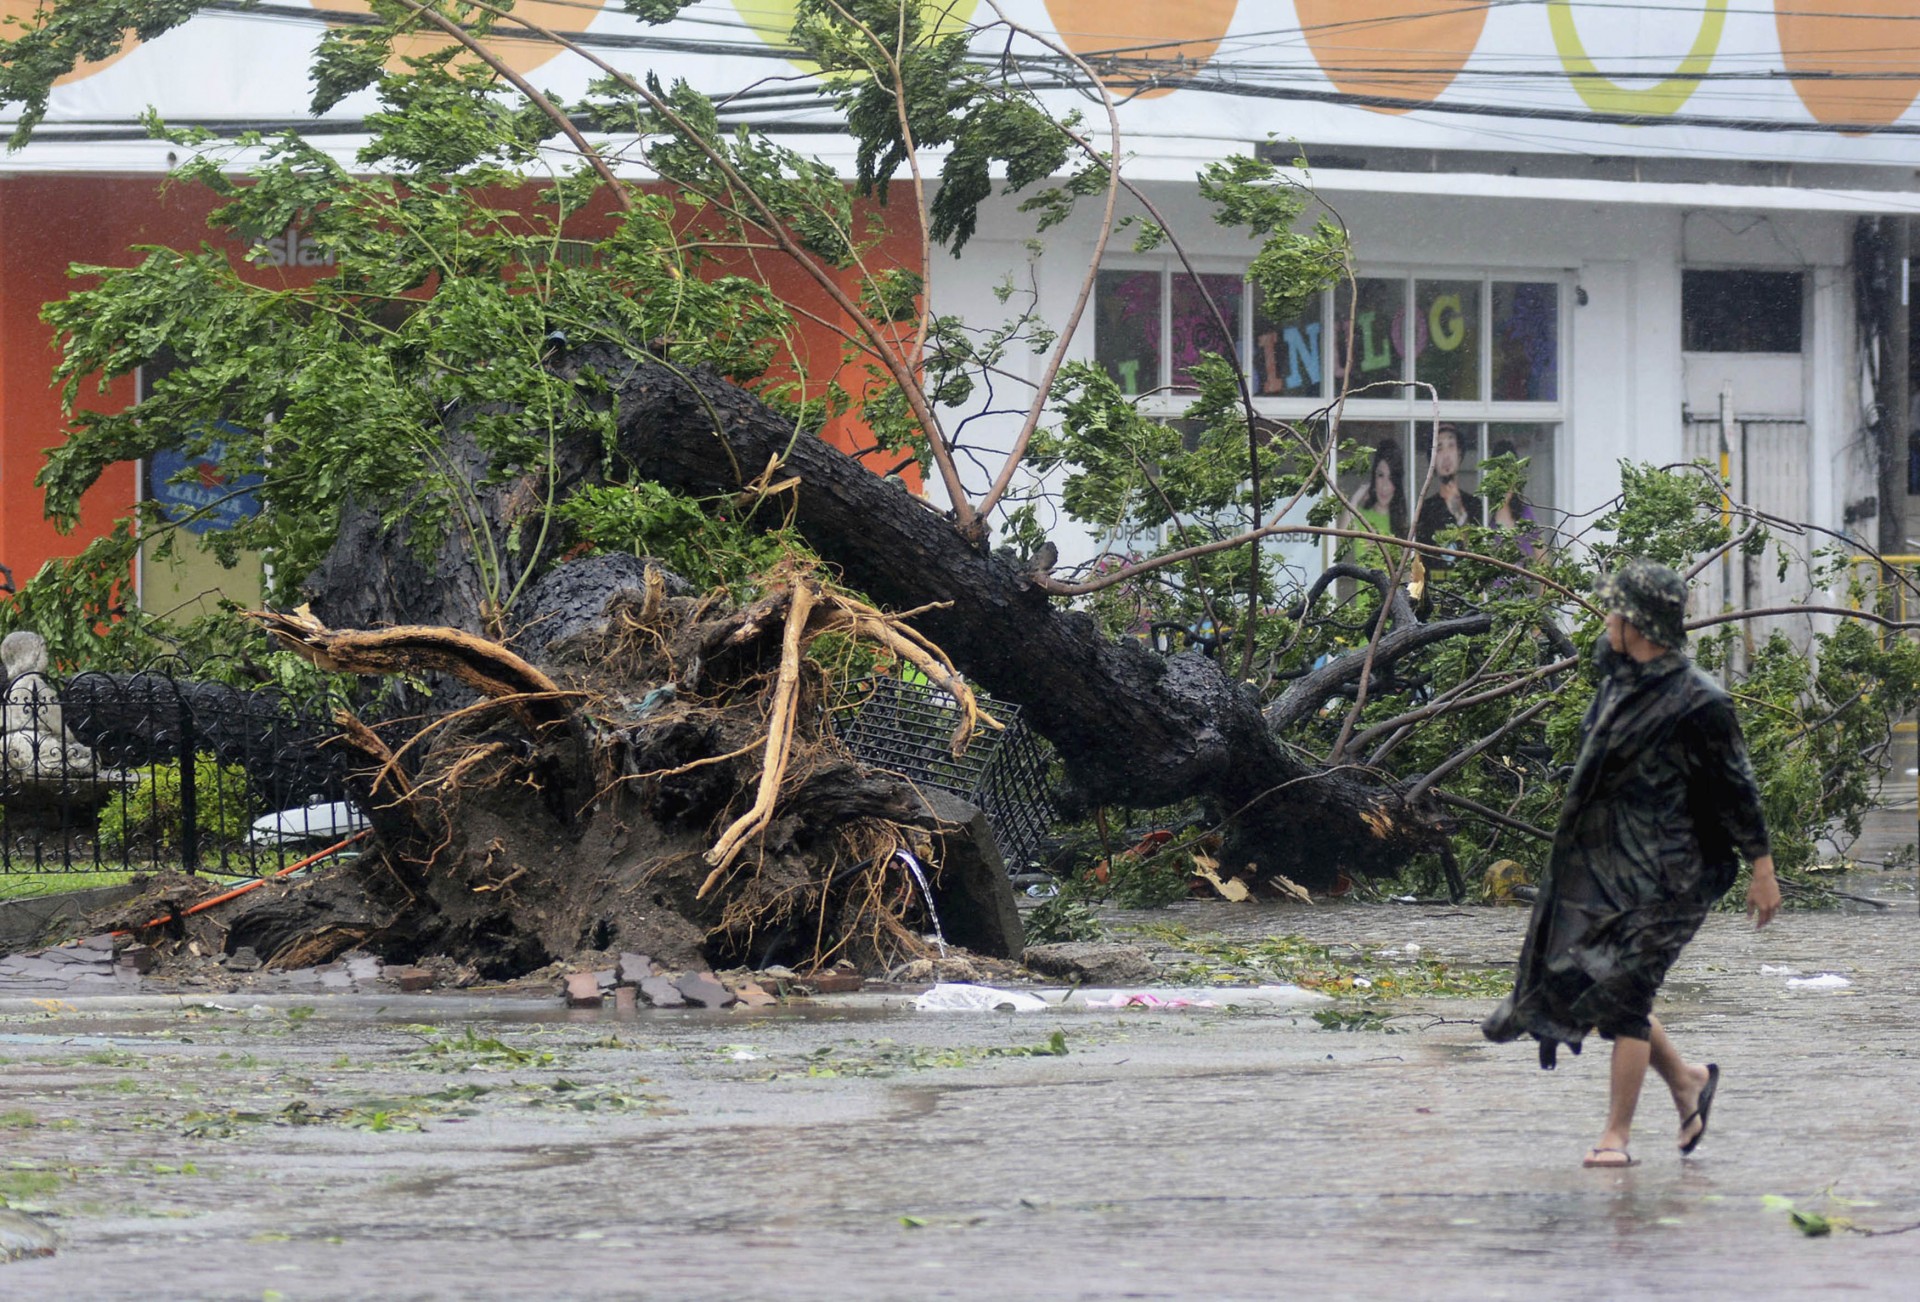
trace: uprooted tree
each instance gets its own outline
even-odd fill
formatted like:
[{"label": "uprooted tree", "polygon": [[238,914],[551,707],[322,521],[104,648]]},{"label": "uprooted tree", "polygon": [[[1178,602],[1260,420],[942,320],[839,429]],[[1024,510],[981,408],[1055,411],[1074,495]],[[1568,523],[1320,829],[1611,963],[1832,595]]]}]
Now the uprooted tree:
[{"label": "uprooted tree", "polygon": [[[1102,370],[1067,360],[1087,293],[1065,321],[1019,311],[994,324],[936,315],[918,274],[884,260],[875,218],[906,228],[923,254],[962,250],[999,176],[1045,231],[1078,213],[1098,214],[1094,269],[1118,229],[1187,258],[1175,232],[1126,177],[1111,93],[1077,57],[1000,15],[976,30],[932,23],[900,0],[800,0],[794,34],[860,146],[854,183],[748,130],[730,131],[697,89],[627,76],[587,45],[488,4],[375,0],[373,21],[334,29],[321,44],[316,110],[370,87],[382,98],[355,170],[292,135],[238,142],[264,158],[238,181],[202,134],[180,179],[220,193],[215,225],[259,237],[296,221],[336,268],[305,289],[261,288],[220,252],[152,250],[49,308],[74,421],[42,477],[52,515],[67,519],[103,469],[198,429],[265,467],[261,514],[217,541],[271,555],[277,600],[310,614],[262,617],[281,640],[325,668],[403,676],[418,721],[406,737],[344,721],[384,843],[355,917],[262,912],[276,954],[305,956],[385,930],[527,965],[574,945],[719,943],[730,953],[825,958],[863,928],[877,953],[910,947],[895,852],[922,845],[932,817],[908,788],[852,766],[820,722],[846,680],[878,663],[916,663],[968,703],[965,680],[1018,704],[1059,754],[1070,808],[1200,806],[1223,871],[1308,885],[1398,874],[1423,856],[1470,873],[1500,854],[1536,858],[1587,689],[1580,665],[1596,626],[1583,597],[1596,567],[1633,552],[1700,571],[1725,554],[1811,544],[1805,527],[1721,502],[1722,485],[1690,469],[1628,469],[1628,491],[1578,536],[1542,521],[1525,532],[1465,526],[1430,543],[1380,529],[1342,493],[1341,403],[1305,423],[1266,420],[1230,358],[1204,359],[1181,430],[1146,418]],[[1746,611],[1704,618],[1703,659],[1741,661],[1744,707],[1788,866],[1810,855],[1814,832],[1865,807],[1873,749],[1917,693],[1914,646],[1850,619],[1809,647],[1731,637]],[[1344,233],[1267,165],[1242,158],[1203,171],[1201,194],[1255,243],[1249,278],[1276,320],[1322,290],[1353,291]],[[196,6],[83,1],[50,11],[8,50],[2,93],[34,112],[72,61],[184,20]],[[100,622],[134,542],[128,529],[30,584],[7,618],[57,622],[72,656],[150,635],[137,617]],[[602,74],[584,103],[556,105],[490,53],[488,42],[505,31],[559,43]],[[1160,543],[1056,572],[1027,471],[1044,473],[1063,511],[1106,532]],[[1005,64],[972,56],[985,31],[1087,89],[1098,120],[1056,119]],[[790,344],[799,321],[838,325],[862,383],[816,382]],[[1303,590],[1290,587],[1262,543],[1278,535],[1329,537],[1347,554]],[[941,506],[815,436],[830,421],[939,485]],[[1159,654],[1119,630],[1144,618],[1225,630],[1208,653]],[[164,363],[149,398],[125,411],[84,410],[84,385]],[[1525,463],[1504,457],[1483,468],[1489,501],[1524,488]],[[809,288],[781,302],[758,273],[776,259]],[[396,62],[395,40],[444,39],[440,52]],[[634,0],[629,11],[659,21],[683,6]],[[1040,376],[1010,401],[1017,355]],[[180,524],[151,514],[149,539]]]}]

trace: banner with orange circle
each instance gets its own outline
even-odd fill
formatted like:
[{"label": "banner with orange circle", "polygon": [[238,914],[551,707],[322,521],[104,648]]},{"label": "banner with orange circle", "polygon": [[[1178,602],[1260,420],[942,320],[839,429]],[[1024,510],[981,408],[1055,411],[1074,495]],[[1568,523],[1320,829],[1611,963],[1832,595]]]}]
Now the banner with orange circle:
[{"label": "banner with orange circle", "polygon": [[[910,0],[935,32],[985,28],[976,49],[1073,61],[1075,78],[1095,77],[1119,99],[1123,122],[1133,135],[1196,140],[1302,139],[1320,143],[1478,149],[1554,148],[1842,159],[1873,154],[1841,131],[1920,122],[1920,0],[1664,0],[1656,5],[1577,0],[1506,6],[1481,0],[941,0]],[[145,47],[132,36],[111,56],[76,67],[57,87],[48,120],[133,121],[150,105],[177,119],[298,120],[307,108],[306,63],[330,16],[369,12],[369,0],[313,0],[314,22],[235,12],[207,13]],[[717,97],[800,82],[812,71],[790,38],[798,0],[701,0],[668,25],[644,26],[605,0],[520,0],[515,12],[558,32],[667,42],[663,47],[599,44],[596,53],[627,72],[682,80]],[[563,98],[580,95],[599,73],[585,60],[501,18],[487,42],[506,66]],[[451,37],[426,30],[395,49],[392,67],[448,47]],[[45,15],[56,0],[0,0],[0,14],[16,29]],[[1733,117],[1783,130],[1739,135],[1712,122]],[[1088,110],[1083,94],[1049,90],[1064,112]],[[831,108],[798,108],[817,134]],[[1646,132],[1668,118],[1684,125]]]}]

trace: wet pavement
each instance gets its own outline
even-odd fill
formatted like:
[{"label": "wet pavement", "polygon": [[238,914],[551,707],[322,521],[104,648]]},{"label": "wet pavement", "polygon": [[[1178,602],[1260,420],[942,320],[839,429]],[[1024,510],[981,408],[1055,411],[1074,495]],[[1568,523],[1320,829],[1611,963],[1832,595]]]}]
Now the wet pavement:
[{"label": "wet pavement", "polygon": [[[0,1296],[151,1299],[834,1298],[1702,1297],[1912,1296],[1920,1234],[1803,1236],[1788,1206],[1884,1231],[1920,1222],[1920,1156],[1911,1115],[1920,1091],[1920,932],[1909,871],[1856,879],[1862,892],[1898,901],[1888,911],[1791,913],[1757,936],[1737,915],[1715,915],[1675,970],[1662,1011],[1683,1050],[1723,1067],[1711,1133],[1692,1160],[1673,1154],[1674,1117],[1656,1082],[1643,1105],[1633,1171],[1582,1171],[1605,1099],[1604,1059],[1594,1052],[1542,1074],[1527,1047],[1481,1040],[1488,997],[1338,1000],[1370,1029],[1326,1029],[1306,1013],[1217,1011],[919,1015],[904,996],[861,995],[761,1013],[565,1011],[558,1001],[430,994],[174,998],[114,996],[0,1000],[0,1196],[58,1229],[59,1255],[0,1266]],[[1189,905],[1143,917],[1185,929],[1143,941],[1164,952],[1190,937],[1302,935],[1376,956],[1390,947],[1466,966],[1511,962],[1525,914],[1514,908]]]}]

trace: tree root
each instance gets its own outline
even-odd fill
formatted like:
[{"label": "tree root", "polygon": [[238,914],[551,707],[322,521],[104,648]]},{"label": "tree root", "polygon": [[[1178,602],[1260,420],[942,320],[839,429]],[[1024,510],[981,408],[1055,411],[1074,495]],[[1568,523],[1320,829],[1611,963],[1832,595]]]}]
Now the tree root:
[{"label": "tree root", "polygon": [[753,805],[729,826],[705,857],[714,866],[695,894],[696,900],[705,898],[737,856],[748,837],[765,829],[772,816],[781,780],[787,768],[797,707],[803,635],[815,598],[812,586],[797,577],[792,585],[778,677],[771,708],[765,757]]}]

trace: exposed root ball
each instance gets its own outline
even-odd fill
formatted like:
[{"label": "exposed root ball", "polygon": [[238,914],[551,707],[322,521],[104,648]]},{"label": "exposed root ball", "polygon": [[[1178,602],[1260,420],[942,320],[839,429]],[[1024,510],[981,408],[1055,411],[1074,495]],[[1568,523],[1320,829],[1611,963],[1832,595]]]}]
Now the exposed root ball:
[{"label": "exposed root ball", "polygon": [[[497,643],[444,629],[388,629],[376,635],[326,629],[310,617],[264,617],[287,644],[350,672],[451,668],[483,698],[393,739],[354,729],[349,741],[379,765],[370,778],[386,851],[358,868],[368,892],[405,920],[383,943],[470,961],[487,977],[511,976],[581,950],[638,950],[665,964],[778,962],[807,969],[845,958],[873,967],[926,956],[927,903],[901,864],[902,849],[926,859],[932,814],[908,783],[858,767],[828,727],[828,676],[808,652],[825,635],[916,666],[955,695],[961,720],[952,742],[958,753],[978,725],[994,727],[943,655],[904,626],[791,567],[768,578],[762,598],[738,609],[715,597],[674,596],[658,569],[614,591],[598,621],[545,640],[536,666]],[[276,937],[275,953],[290,959],[328,948],[319,936]]]}]

